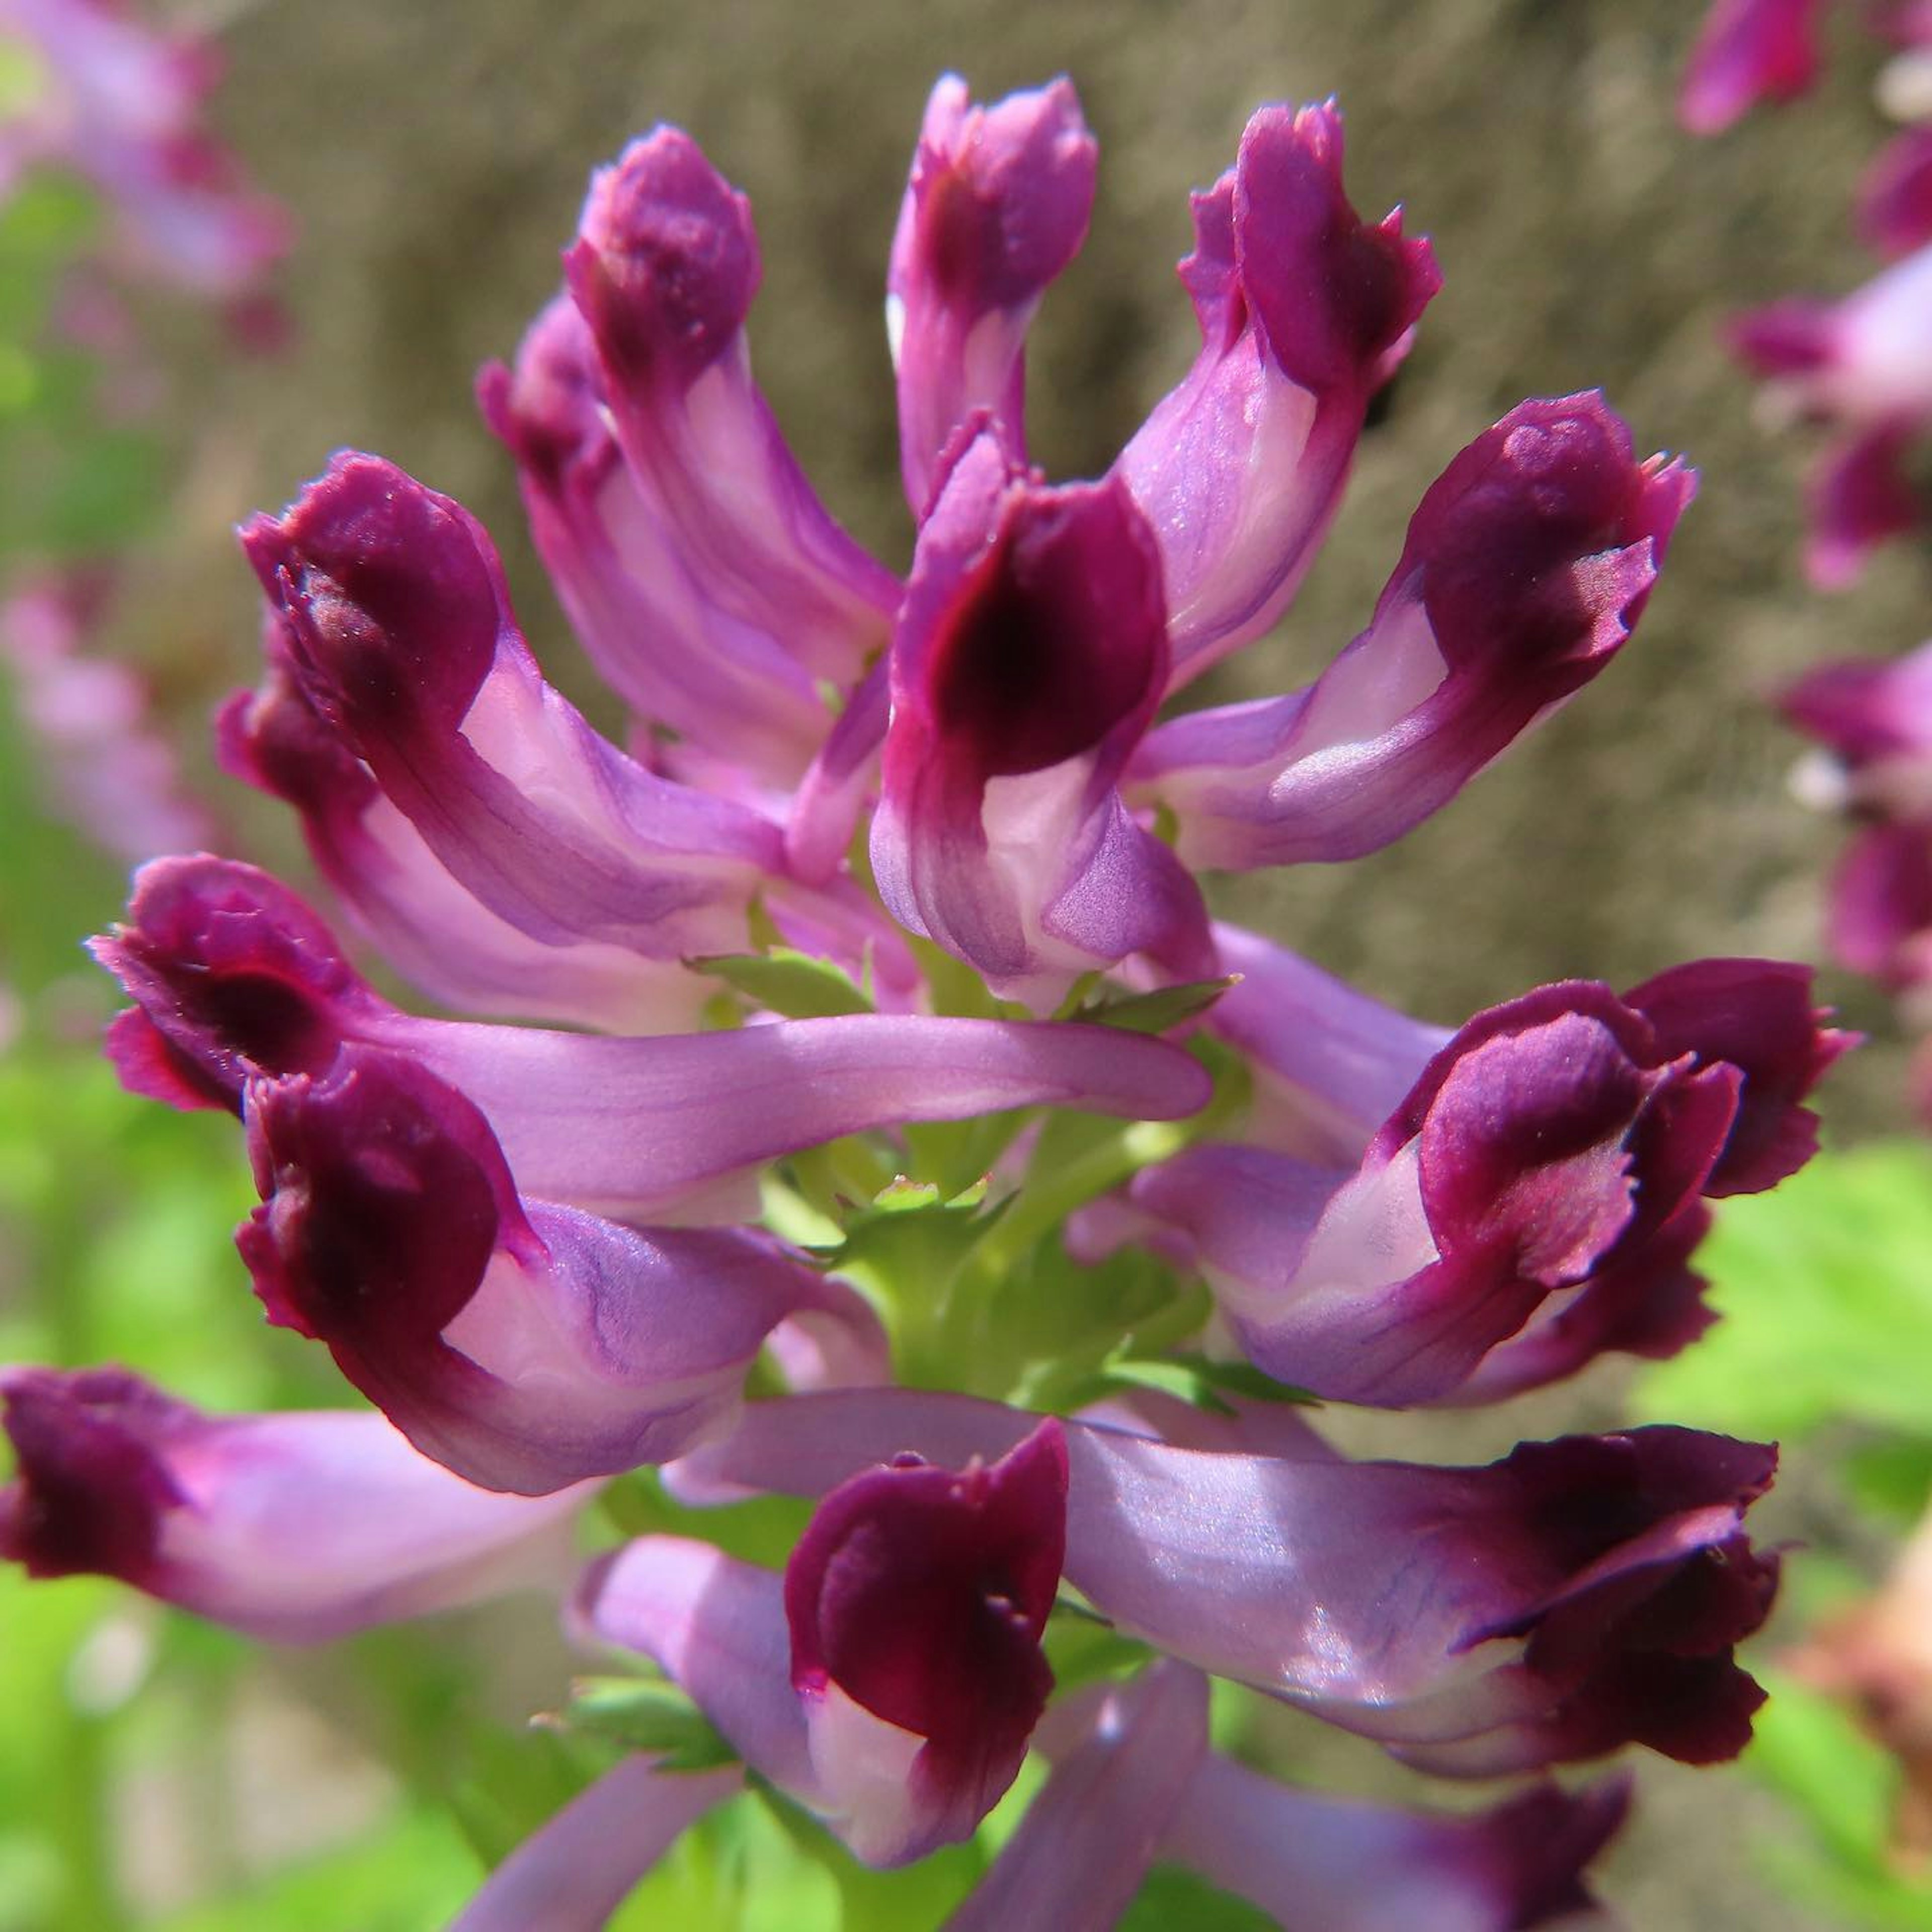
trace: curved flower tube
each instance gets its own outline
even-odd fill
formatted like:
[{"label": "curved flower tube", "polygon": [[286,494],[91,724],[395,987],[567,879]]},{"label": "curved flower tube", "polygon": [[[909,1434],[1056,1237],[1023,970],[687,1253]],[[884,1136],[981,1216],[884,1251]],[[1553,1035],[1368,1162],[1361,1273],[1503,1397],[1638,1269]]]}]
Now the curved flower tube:
[{"label": "curved flower tube", "polygon": [[1439,808],[1521,734],[1600,672],[1628,638],[1642,611],[1670,535],[1695,486],[1693,476],[1675,462],[1634,460],[1628,429],[1597,394],[1522,404],[1461,453],[1425,495],[1371,622],[1312,686],[1287,696],[1190,713],[1157,728],[1138,751],[1129,772],[1129,798],[1174,814],[1176,851],[1189,866],[1234,868],[1358,857],[1392,842]]},{"label": "curved flower tube", "polygon": [[739,617],[721,602],[721,592],[686,562],[650,479],[631,470],[611,430],[602,370],[588,325],[568,295],[558,296],[541,313],[524,338],[512,368],[493,363],[479,376],[478,395],[487,422],[514,456],[532,535],[578,636],[602,675],[639,718],[776,783],[796,782],[831,722],[808,665],[793,653],[786,632],[775,634]]},{"label": "curved flower tube", "polygon": [[[1762,1694],[1731,1658],[1732,1646],[1762,1622],[1774,1586],[1777,1558],[1751,1550],[1742,1515],[1770,1484],[1773,1450],[1669,1427],[1528,1444],[1486,1468],[1447,1469],[1186,1448],[1100,1425],[1068,1422],[1065,1576],[1120,1628],[1211,1673],[1234,1678],[1389,1745],[1410,1762],[1449,1775],[1496,1775],[1599,1755],[1634,1741],[1691,1763],[1734,1756]],[[1025,1413],[950,1394],[868,1389],[751,1404],[733,1434],[692,1458],[709,1480],[814,1496],[909,1448],[946,1467],[1004,1454],[1038,1425]],[[668,1661],[665,1666],[710,1710],[699,1688]]]},{"label": "curved flower tube", "polygon": [[0,1417],[19,1466],[16,1480],[0,1488],[0,1555],[38,1577],[102,1573],[200,1615],[273,1642],[310,1642],[478,1600],[522,1586],[560,1587],[568,1576],[573,1545],[568,1520],[586,1498],[582,1489],[562,1488],[542,1498],[508,1497],[472,1486],[415,1450],[382,1416],[368,1412],[278,1412],[255,1416],[209,1417],[118,1368],[67,1371],[19,1366],[0,1370]]},{"label": "curved flower tube", "polygon": [[794,459],[751,376],[742,325],[762,272],[748,206],[681,130],[660,126],[592,178],[576,242],[563,257],[567,287],[595,343],[611,427],[646,512],[720,616],[775,642],[814,676],[848,687],[885,640],[898,584],[833,523]]},{"label": "curved flower tube", "polygon": [[946,1923],[949,1932],[1107,1932],[1130,1904],[1160,1851],[1178,1810],[1208,1760],[1208,1684],[1199,1672],[1163,1660],[1125,1684],[1108,1687],[1084,1715],[1077,1741],[1053,1754],[1059,1759],[1046,1783],[970,1896]]},{"label": "curved flower tube", "polygon": [[419,1018],[391,1006],[353,972],[320,920],[268,874],[234,862],[200,857],[157,862],[139,874],[128,922],[93,948],[136,1003],[110,1029],[110,1051],[126,1086],[180,1107],[224,1106],[238,1112],[250,1077],[325,1074],[351,1042],[408,1054],[482,1109],[523,1192],[629,1218],[734,1217],[733,1180],[760,1162],[848,1134],[916,1120],[957,1120],[1014,1106],[1063,1105],[1142,1118],[1180,1118],[1205,1104],[1211,1084],[1200,1064],[1169,1043],[1089,1026],[860,1014],[678,1036],[624,1039]]},{"label": "curved flower tube", "polygon": [[1155,409],[1120,454],[1115,468],[1152,528],[1161,554],[1172,634],[1172,689],[1267,630],[1286,609],[1335,513],[1370,400],[1400,364],[1419,316],[1442,281],[1427,241],[1403,238],[1400,209],[1372,226],[1358,217],[1343,190],[1342,115],[1334,101],[1298,110],[1265,106],[1247,124],[1234,167],[1191,203],[1197,242],[1178,270],[1196,311],[1203,344],[1190,374]]},{"label": "curved flower tube", "polygon": [[1064,78],[986,106],[974,106],[964,80],[950,74],[938,82],[927,104],[890,254],[887,278],[887,323],[897,381],[902,470],[907,498],[916,517],[932,504],[940,464],[956,427],[979,410],[988,412],[1014,463],[1024,463],[1024,342],[1043,290],[1076,254],[1085,237],[1094,194],[1097,152],[1072,85]]},{"label": "curved flower tube", "polygon": [[777,1323],[807,1310],[838,1314],[849,1296],[764,1235],[738,1229],[635,1229],[554,1203],[520,1198],[484,1117],[463,1096],[401,1054],[346,1046],[325,1076],[251,1082],[245,1096],[250,1148],[262,1203],[236,1238],[271,1321],[325,1342],[344,1374],[425,1453],[480,1486],[536,1495],[682,1454],[728,1425],[751,1363]]},{"label": "curved flower tube", "polygon": [[742,1774],[736,1766],[701,1773],[666,1772],[644,1757],[626,1757],[565,1806],[500,1865],[448,1928],[452,1932],[602,1932],[625,1898],[689,1827],[744,1789]]}]

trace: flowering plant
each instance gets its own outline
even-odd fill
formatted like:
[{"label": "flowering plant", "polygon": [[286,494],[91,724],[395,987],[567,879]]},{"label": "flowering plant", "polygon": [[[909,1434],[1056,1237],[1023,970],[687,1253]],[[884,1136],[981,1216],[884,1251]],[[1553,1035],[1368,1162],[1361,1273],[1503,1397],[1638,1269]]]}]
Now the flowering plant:
[{"label": "flowering plant", "polygon": [[[630,1748],[494,1874],[464,1926],[596,1926],[693,1821],[752,1784],[808,1812],[864,1864],[893,1868],[980,1835],[1032,1753],[1051,1767],[950,1924],[1112,1924],[1156,1860],[1183,1864],[1294,1926],[1531,1925],[1588,1909],[1583,1869],[1622,1815],[1626,1786],[1535,1786],[1477,1815],[1411,1816],[1284,1787],[1210,1747],[1208,1678],[1252,1687],[1449,1778],[1536,1773],[1637,1742],[1692,1763],[1735,1754],[1760,1695],[1732,1654],[1767,1613],[1778,1567],[1743,1528],[1774,1467],[1768,1448],[1669,1427],[1529,1444],[1480,1468],[1350,1460],[1304,1414],[1313,1400],[1393,1408],[1480,1403],[1562,1379],[1606,1352],[1670,1355],[1707,1322],[1691,1261],[1713,1198],[1772,1186],[1812,1150],[1806,1094],[1840,1048],[1796,966],[1704,960],[1636,986],[1546,986],[1446,1030],[1392,1012],[1262,938],[1210,919],[1196,873],[1357,857],[1399,838],[1608,664],[1636,624],[1693,484],[1592,394],[1525,402],[1474,440],[1424,495],[1368,625],[1309,686],[1279,698],[1174,713],[1169,700],[1282,614],[1334,516],[1371,399],[1398,367],[1438,279],[1428,244],[1350,206],[1334,106],[1259,110],[1228,174],[1194,202],[1197,358],[1097,482],[1049,484],[1028,460],[1022,375],[1028,322],[1087,228],[1096,149],[1066,82],[982,108],[949,77],[928,104],[886,278],[905,484],[918,537],[903,579],[854,544],[813,494],[752,380],[744,330],[760,268],[749,209],[686,134],[660,128],[594,178],[560,296],[479,392],[574,630],[635,721],[620,749],[544,682],[518,626],[490,540],[463,508],[378,458],[349,454],[242,542],[263,590],[263,680],[220,714],[227,769],[295,808],[314,862],[362,934],[457,1019],[398,1008],[290,890],[254,867],[203,855],[152,862],[97,956],[130,996],[108,1047],[131,1090],[240,1118],[261,1202],[236,1240],[268,1320],[319,1342],[376,1411],[208,1417],[120,1370],[10,1369],[0,1380],[20,1474],[0,1498],[0,1550],[38,1576],[92,1569],[271,1640],[309,1641],[534,1582],[560,1589],[576,1635],[660,1673],[566,1712]],[[768,1495],[801,1499],[782,1570],[690,1532]],[[572,1538],[603,1486],[606,1516],[644,1532],[579,1569]]]}]

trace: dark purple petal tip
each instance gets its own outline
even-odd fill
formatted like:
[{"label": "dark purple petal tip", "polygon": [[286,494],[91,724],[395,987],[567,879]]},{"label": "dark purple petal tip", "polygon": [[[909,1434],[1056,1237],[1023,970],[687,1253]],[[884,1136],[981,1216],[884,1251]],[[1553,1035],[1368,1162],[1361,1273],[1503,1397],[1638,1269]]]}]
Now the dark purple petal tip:
[{"label": "dark purple petal tip", "polygon": [[296,895],[268,874],[242,862],[202,855],[154,860],[137,872],[125,922],[90,943],[89,950],[136,1003],[110,1030],[108,1048],[124,1082],[131,1090],[182,1107],[220,1106],[239,1113],[246,1082],[254,1076],[321,1073],[335,1058],[345,1017],[375,1004],[375,996],[349,964],[325,925]]},{"label": "dark purple petal tip", "polygon": [[[924,698],[940,755],[976,781],[1044,770],[1099,746],[1116,728],[1156,703],[1165,680],[1167,652],[1160,554],[1150,530],[1123,484],[1118,482],[1048,489],[1018,483],[1005,494],[985,554],[959,584],[924,657]],[[944,502],[934,518],[943,529]]]},{"label": "dark purple petal tip", "polygon": [[138,1585],[147,1581],[155,1563],[162,1516],[184,1499],[155,1444],[188,1412],[138,1377],[114,1367],[72,1371],[17,1366],[0,1370],[0,1422],[12,1444],[18,1471],[15,1480],[0,1489],[0,1558],[20,1563],[35,1578],[102,1573]]},{"label": "dark purple petal tip", "polygon": [[1703,1191],[1714,1197],[1765,1190],[1797,1171],[1816,1149],[1816,1116],[1799,1104],[1839,1057],[1858,1043],[1860,1036],[1828,1026],[1829,1012],[1813,1004],[1813,970],[1796,964],[1754,959],[1710,959],[1682,965],[1656,976],[1626,995],[1628,1004],[1650,1021],[1665,1054],[1694,1055],[1700,1064],[1733,1066],[1742,1076],[1736,1118]]},{"label": "dark purple petal tip", "polygon": [[660,380],[687,387],[736,340],[760,281],[760,263],[748,200],[720,176],[688,134],[661,126],[593,176],[581,218],[579,238],[563,258],[568,287],[614,378],[632,386],[647,386]]},{"label": "dark purple petal tip", "polygon": [[466,1098],[400,1054],[349,1046],[326,1077],[255,1082],[247,1094],[250,1152],[263,1202],[236,1238],[271,1321],[326,1342],[350,1380],[380,1403],[385,1390],[455,1366],[442,1334],[472,1298],[497,1248],[533,1243],[500,1149],[483,1117]]},{"label": "dark purple petal tip", "polygon": [[[1399,209],[1376,224],[1364,222],[1348,200],[1342,183],[1343,137],[1341,112],[1333,100],[1293,110],[1280,104],[1263,107],[1250,119],[1240,146],[1231,208],[1234,245],[1243,290],[1280,366],[1292,380],[1314,391],[1372,388],[1388,371],[1388,359],[1441,286],[1441,276],[1427,240],[1404,237]],[[1196,205],[1202,248],[1183,274],[1197,298],[1216,279],[1206,264],[1218,250],[1220,221],[1216,198]]]},{"label": "dark purple petal tip", "polygon": [[895,250],[895,272],[902,278],[922,268],[938,298],[975,313],[1029,303],[1070,262],[1085,238],[1094,196],[1098,152],[1072,84],[1064,77],[986,106],[972,106],[964,82],[949,75],[934,90],[916,154],[910,182],[911,231]]},{"label": "dark purple petal tip", "polygon": [[1537,682],[1546,702],[1583,682],[1629,634],[1642,613],[1674,526],[1695,490],[1694,475],[1676,462],[1634,460],[1629,429],[1598,393],[1523,402],[1460,454],[1430,488],[1414,517],[1391,594],[1412,569],[1424,571],[1422,594],[1438,645],[1452,669],[1473,662],[1490,662]]},{"label": "dark purple petal tip", "polygon": [[460,724],[494,662],[506,604],[496,554],[482,527],[452,500],[427,488],[392,463],[375,456],[345,452],[278,519],[259,515],[242,530],[241,543],[271,602],[281,613],[294,668],[310,699],[323,715],[356,738],[395,738],[428,722],[448,728]]},{"label": "dark purple petal tip", "polygon": [[1040,1645],[1064,1562],[1069,1460],[1064,1430],[1051,1419],[998,1462],[950,1471],[909,1456],[854,1477],[827,1496],[786,1568],[785,1595],[795,1686],[809,1699],[835,1687],[874,1716],[928,1741],[923,1762],[940,1784],[985,1780],[990,1766],[1000,1768],[993,1796],[1010,1782],[1053,1683]]}]

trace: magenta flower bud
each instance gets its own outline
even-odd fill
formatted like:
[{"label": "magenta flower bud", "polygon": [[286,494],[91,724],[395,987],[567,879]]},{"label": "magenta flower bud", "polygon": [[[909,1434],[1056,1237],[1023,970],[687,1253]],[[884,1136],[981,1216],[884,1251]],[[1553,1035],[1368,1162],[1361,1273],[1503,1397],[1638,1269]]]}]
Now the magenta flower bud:
[{"label": "magenta flower bud", "polygon": [[[1618,1000],[1604,987],[1578,982],[1548,987],[1476,1017],[1436,1054],[1350,1172],[1337,1160],[1340,1135],[1309,1154],[1204,1143],[1136,1178],[1130,1203],[1186,1236],[1243,1349],[1268,1372],[1334,1399],[1388,1405],[1486,1399],[1580,1367],[1605,1346],[1658,1355],[1684,1345],[1706,1322],[1684,1262],[1706,1225],[1697,1200],[1772,1186],[1815,1150],[1816,1122],[1799,1102],[1849,1041],[1811,1006],[1808,970],[1757,961],[1708,961],[1675,969]],[[1267,1028],[1251,1025],[1264,1070],[1274,1041],[1288,1042],[1288,1070],[1310,1082],[1327,1071],[1295,1043],[1298,1012],[1286,1004]],[[1347,1115],[1316,1088],[1293,1112],[1264,1112],[1264,1130],[1286,1118],[1295,1147]],[[1360,1055],[1341,1063],[1341,1102],[1362,1092],[1362,1070],[1387,1066]],[[1264,963],[1261,998],[1288,978]]]},{"label": "magenta flower bud", "polygon": [[262,1204],[236,1238],[271,1321],[325,1342],[345,1376],[424,1452],[478,1486],[534,1495],[682,1454],[728,1422],[746,1372],[771,1329],[788,1316],[833,1303],[820,1276],[760,1235],[722,1229],[634,1229],[552,1203],[521,1200],[484,1117],[463,1096],[400,1056],[350,1046],[326,1076],[254,1082],[247,1093],[250,1150]]},{"label": "magenta flower bud", "polygon": [[742,327],[760,274],[749,207],[680,130],[661,127],[592,178],[577,242],[564,255],[567,286],[593,338],[613,428],[639,492],[650,541],[668,544],[720,617],[790,654],[810,676],[849,688],[884,641],[900,592],[897,580],[838,529],[799,469],[752,378]]},{"label": "magenta flower bud", "polygon": [[932,504],[940,460],[956,429],[976,411],[986,410],[1011,459],[1024,462],[1024,341],[1044,289],[1067,266],[1084,240],[1094,199],[1097,152],[1072,85],[1064,78],[984,107],[972,106],[966,82],[952,74],[940,79],[928,100],[892,249],[887,279],[887,320],[897,376],[902,468],[907,496],[916,517]]},{"label": "magenta flower bud", "polygon": [[1210,192],[1192,198],[1197,247],[1179,269],[1198,314],[1204,342],[1192,369],[1127,444],[1116,466],[1151,525],[1162,553],[1172,630],[1172,684],[1183,682],[1268,628],[1287,607],[1335,512],[1370,398],[1393,373],[1440,278],[1427,242],[1403,238],[1400,210],[1372,226],[1358,217],[1342,186],[1342,116],[1333,102],[1299,110],[1266,106],[1249,122],[1235,166]]},{"label": "magenta flower bud", "polygon": [[793,784],[814,756],[832,721],[807,666],[791,652],[788,639],[746,623],[716,600],[704,575],[689,568],[651,484],[626,464],[610,430],[602,370],[588,326],[568,296],[559,296],[531,326],[512,369],[491,364],[478,378],[478,397],[489,424],[514,454],[532,536],[578,638],[604,679],[640,718],[775,782]]},{"label": "magenta flower bud", "polygon": [[1683,75],[1678,103],[1681,124],[1694,134],[1712,135],[1727,128],[1761,101],[1789,101],[1814,86],[1821,64],[1822,0],[1712,0]]},{"label": "magenta flower bud", "polygon": [[882,898],[896,917],[977,968],[1004,995],[1049,1005],[1078,974],[1142,951],[1180,972],[1210,970],[1205,918],[1198,889],[1164,845],[1126,812],[1114,784],[1162,697],[1168,661],[1159,555],[1142,518],[1119,482],[1047,489],[1013,472],[997,437],[982,429],[962,450],[922,531],[891,662],[892,710],[871,852]]},{"label": "magenta flower bud", "polygon": [[630,1220],[747,1217],[740,1178],[759,1162],[844,1136],[914,1120],[956,1120],[1023,1106],[1066,1105],[1135,1118],[1181,1118],[1207,1103],[1212,1082],[1197,1061],[1169,1042],[1079,1024],[1020,1024],[968,1018],[861,1014],[660,1038],[616,1038],[418,1018],[392,1007],[352,971],[322,923],[290,890],[252,866],[206,857],[156,862],[139,874],[128,924],[92,946],[136,1004],[110,1028],[110,1052],[129,1089],[183,1108],[222,1106],[239,1113],[250,1078],[328,1075],[350,1042],[410,1055],[482,1108],[524,1192]]},{"label": "magenta flower bud", "polygon": [[1178,819],[1176,850],[1190,866],[1233,868],[1358,857],[1391,842],[1441,806],[1529,726],[1574,694],[1613,658],[1641,616],[1670,536],[1695,486],[1693,476],[1674,461],[1634,460],[1628,430],[1597,394],[1522,404],[1459,455],[1424,496],[1371,622],[1312,685],[1286,697],[1196,712],[1156,728],[1130,769],[1130,796],[1165,806]]},{"label": "magenta flower bud", "polygon": [[196,1613],[274,1641],[310,1642],[482,1599],[504,1590],[562,1578],[571,1558],[567,1518],[585,1498],[571,1490],[537,1499],[495,1495],[472,1486],[416,1452],[382,1417],[366,1412],[286,1412],[230,1418],[208,1418],[122,1370],[0,1369],[4,1425],[19,1466],[16,1480],[0,1488],[0,1556],[40,1577],[102,1573]]},{"label": "magenta flower bud", "polygon": [[825,1498],[786,1566],[784,1600],[792,1645],[792,1683],[804,1704],[812,1763],[826,1792],[850,1814],[847,1841],[868,1862],[896,1864],[968,1837],[1012,1782],[1054,1682],[1040,1646],[1064,1559],[1067,1460],[1061,1428],[1050,1420],[996,1463],[950,1471],[910,1455],[854,1478]]}]

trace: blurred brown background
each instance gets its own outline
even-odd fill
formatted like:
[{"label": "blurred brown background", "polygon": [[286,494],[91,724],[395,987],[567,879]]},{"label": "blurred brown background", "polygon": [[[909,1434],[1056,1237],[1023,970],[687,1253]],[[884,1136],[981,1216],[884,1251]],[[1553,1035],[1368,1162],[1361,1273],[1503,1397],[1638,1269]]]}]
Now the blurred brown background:
[{"label": "blurred brown background", "polygon": [[[885,251],[926,89],[949,66],[983,97],[1068,72],[1103,146],[1100,200],[1087,252],[1049,297],[1033,340],[1030,413],[1035,457],[1057,475],[1096,472],[1192,356],[1194,323],[1171,266],[1190,243],[1185,191],[1217,176],[1258,101],[1340,94],[1349,117],[1351,190],[1365,213],[1404,201],[1412,228],[1434,236],[1447,279],[1322,560],[1282,632],[1222,674],[1217,697],[1273,692],[1308,675],[1365,621],[1419,494],[1456,448],[1522,396],[1600,385],[1633,422],[1640,446],[1688,452],[1704,480],[1636,643],[1576,704],[1400,848],[1364,863],[1238,883],[1226,903],[1333,968],[1445,1023],[1539,981],[1576,974],[1628,985],[1680,958],[1729,951],[1816,956],[1819,883],[1839,836],[1786,794],[1796,744],[1766,711],[1766,694],[1822,654],[1904,650],[1925,632],[1924,559],[1888,553],[1853,596],[1828,601],[1808,590],[1796,565],[1804,436],[1762,423],[1716,337],[1727,311],[1790,290],[1844,290],[1870,272],[1845,220],[1853,179],[1881,134],[1868,95],[1877,52],[1846,26],[1822,94],[1708,143],[1676,130],[1672,93],[1700,8],[1684,0],[1276,0],[857,4],[826,10],[774,1],[272,0],[235,18],[220,116],[262,185],[290,205],[301,232],[286,284],[300,338],[281,361],[207,361],[182,390],[175,432],[191,466],[196,537],[153,556],[128,625],[146,650],[192,630],[208,693],[253,676],[252,590],[224,532],[251,508],[278,506],[340,445],[380,449],[481,513],[505,550],[525,624],[560,682],[587,689],[522,531],[512,471],[469,400],[478,363],[508,352],[553,286],[589,168],[658,118],[685,124],[754,201],[766,268],[752,334],[760,376],[796,448],[836,512],[895,566],[908,554],[880,303]],[[1777,1819],[1746,1786],[1648,1767],[1646,1822],[1618,1859],[1616,1894],[1635,1926],[1802,1925],[1741,1877],[1742,1836]],[[1848,1132],[1898,1124],[1903,1052],[1882,1001],[1835,974],[1829,992],[1880,1040],[1838,1082],[1830,1112]],[[286,827],[253,818],[257,850],[286,851]]]}]

